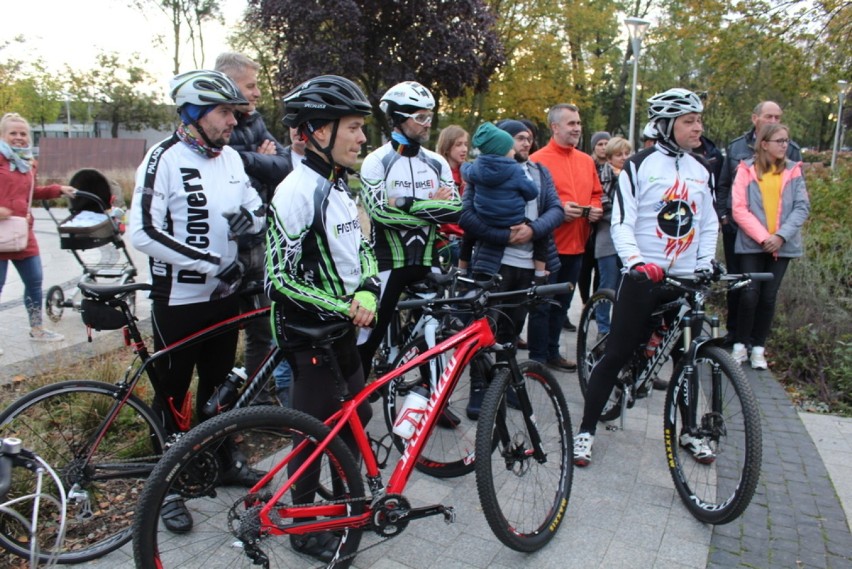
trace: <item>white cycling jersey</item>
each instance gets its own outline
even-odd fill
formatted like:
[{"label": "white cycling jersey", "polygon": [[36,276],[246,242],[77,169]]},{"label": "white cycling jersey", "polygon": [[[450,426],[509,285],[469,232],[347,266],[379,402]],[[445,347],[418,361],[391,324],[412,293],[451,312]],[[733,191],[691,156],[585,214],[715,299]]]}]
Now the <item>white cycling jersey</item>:
[{"label": "white cycling jersey", "polygon": [[131,242],[136,249],[149,255],[150,280],[153,286],[150,296],[154,301],[174,305],[183,305],[218,299],[232,293],[214,276],[237,259],[237,241],[231,236],[228,221],[223,214],[238,212],[241,206],[253,214],[253,232],[261,231],[264,225],[263,204],[245,172],[239,154],[227,146],[218,157],[212,158],[203,157],[174,135],[151,148],[136,173],[136,184],[130,212],[130,226]]},{"label": "white cycling jersey", "polygon": [[711,268],[711,262],[715,255],[718,226],[711,189],[714,182],[708,168],[695,156],[689,153],[674,155],[658,145],[633,155],[627,162],[620,175],[613,200],[611,233],[615,247],[626,270],[640,262],[656,264],[674,276],[692,276],[695,270]]},{"label": "white cycling jersey", "polygon": [[[443,157],[432,151],[421,147],[415,156],[406,156],[396,151],[391,141],[367,155],[363,163],[360,173],[362,184],[361,198],[365,209],[371,218],[373,245],[380,271],[415,265],[436,266],[436,242],[438,225],[444,223],[457,223],[460,214],[461,204],[449,165]],[[442,186],[454,189],[452,200],[435,200],[434,195]],[[392,205],[398,198],[408,201],[403,208]]]}]

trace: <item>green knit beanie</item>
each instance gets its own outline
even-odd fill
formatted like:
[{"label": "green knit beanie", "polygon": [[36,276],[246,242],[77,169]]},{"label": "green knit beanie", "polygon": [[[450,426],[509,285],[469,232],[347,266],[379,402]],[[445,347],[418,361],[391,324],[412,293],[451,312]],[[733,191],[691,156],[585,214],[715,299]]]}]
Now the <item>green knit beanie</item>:
[{"label": "green knit beanie", "polygon": [[514,140],[509,133],[497,127],[489,121],[479,126],[475,132],[472,142],[474,148],[478,148],[482,154],[491,154],[501,156],[505,156],[514,145]]}]

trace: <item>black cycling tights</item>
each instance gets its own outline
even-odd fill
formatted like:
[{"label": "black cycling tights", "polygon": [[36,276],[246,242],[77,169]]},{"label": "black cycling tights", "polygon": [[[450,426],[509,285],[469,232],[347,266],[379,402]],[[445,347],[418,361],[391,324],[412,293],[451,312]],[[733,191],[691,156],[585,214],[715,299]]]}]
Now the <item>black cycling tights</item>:
[{"label": "black cycling tights", "polygon": [[650,317],[657,306],[675,299],[679,295],[675,289],[653,284],[648,281],[640,282],[628,277],[621,279],[612,316],[611,328],[607,341],[604,355],[594,368],[591,375],[585,401],[584,413],[579,432],[595,433],[598,420],[615,385],[619,371],[628,363],[638,345],[647,343],[656,325]]},{"label": "black cycling tights", "polygon": [[[320,420],[324,420],[340,409],[339,392],[333,368],[325,362],[322,350],[308,348],[294,351],[288,354],[288,360],[293,368],[294,374],[291,395],[292,408],[308,413]],[[355,334],[351,333],[332,346],[334,353],[340,356],[338,362],[350,394],[354,395],[360,392],[365,384],[364,376],[355,344]],[[301,479],[305,482],[292,490],[294,503],[305,504],[314,501],[315,489],[321,474],[319,463],[307,470]],[[357,460],[360,456],[351,431],[347,426],[343,428],[341,435]],[[358,414],[364,426],[368,423],[372,415],[370,404],[366,402],[358,408]],[[296,457],[288,466],[288,471],[292,476],[312,451],[310,446],[303,456]],[[333,491],[337,494],[341,491],[338,479],[333,481]],[[300,442],[294,438],[294,444]]]}]

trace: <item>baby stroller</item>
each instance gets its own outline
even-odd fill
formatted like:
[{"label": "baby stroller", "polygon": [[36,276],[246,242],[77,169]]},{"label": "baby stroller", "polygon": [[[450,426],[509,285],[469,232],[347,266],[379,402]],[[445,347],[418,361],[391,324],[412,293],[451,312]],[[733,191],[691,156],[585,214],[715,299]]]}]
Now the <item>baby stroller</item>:
[{"label": "baby stroller", "polygon": [[[70,200],[69,216],[60,222],[51,211],[48,201],[44,201],[43,205],[58,227],[61,249],[70,251],[81,265],[83,272],[80,282],[122,284],[135,282],[137,270],[121,237],[124,227],[121,220],[124,214],[121,209],[112,207],[114,197],[111,184],[99,171],[91,169],[77,171],[68,184],[77,189],[76,196]],[[53,286],[48,289],[45,299],[45,312],[52,322],[59,322],[65,308],[73,308],[79,312],[82,298],[78,289],[72,299],[66,299],[61,286]],[[101,247],[111,243],[116,251],[103,252],[98,263],[87,262],[85,258],[93,257],[80,252]],[[126,298],[131,310],[135,309],[135,293],[130,293]]]}]

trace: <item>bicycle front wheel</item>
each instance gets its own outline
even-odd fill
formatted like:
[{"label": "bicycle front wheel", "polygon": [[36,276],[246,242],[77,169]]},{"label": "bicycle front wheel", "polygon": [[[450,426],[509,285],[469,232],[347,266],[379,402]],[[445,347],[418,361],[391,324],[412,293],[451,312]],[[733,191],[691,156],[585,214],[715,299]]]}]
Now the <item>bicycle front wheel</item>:
[{"label": "bicycle front wheel", "polygon": [[[760,419],[755,397],[740,366],[722,348],[706,345],[699,348],[695,361],[695,381],[689,383],[683,359],[675,370],[666,395],[664,421],[664,437],[670,472],[676,489],[687,508],[700,521],[713,524],[725,524],[737,518],[748,506],[754,494],[760,473],[762,449]],[[694,400],[697,411],[694,423],[687,418],[687,403]],[[694,386],[698,393],[693,393],[689,386]]]},{"label": "bicycle front wheel", "polygon": [[[0,437],[19,437],[28,448],[40,456],[58,472],[68,496],[68,518],[64,543],[58,551],[43,551],[42,562],[54,559],[59,563],[78,563],[99,557],[120,547],[130,540],[135,501],[154,465],[161,457],[165,442],[163,430],[150,408],[134,395],[130,395],[112,422],[107,426],[104,420],[120,397],[118,388],[110,384],[85,380],[72,380],[46,386],[32,392],[15,402],[0,415]],[[29,555],[29,544],[21,541],[20,537],[0,523],[0,546],[19,555]]]},{"label": "bicycle front wheel", "polygon": [[[532,552],[542,548],[553,538],[563,519],[569,502],[573,474],[572,453],[572,430],[569,412],[562,391],[552,373],[539,363],[528,361],[520,364],[522,379],[519,385],[511,381],[510,370],[504,369],[498,372],[487,392],[483,402],[476,442],[477,458],[475,464],[477,487],[484,514],[495,536],[507,546],[517,551]],[[526,408],[526,397],[530,405],[529,413],[513,407]],[[515,390],[518,402],[513,395],[507,396],[510,390]],[[496,450],[491,451],[496,438]]]},{"label": "bicycle front wheel", "polygon": [[609,326],[615,301],[615,292],[609,289],[602,289],[595,292],[583,308],[577,331],[577,348],[578,378],[582,394],[585,398],[592,370],[596,364],[603,356],[609,331]]},{"label": "bicycle front wheel", "polygon": [[[284,465],[266,486],[252,494],[250,488],[235,481],[226,482],[221,472],[227,471],[226,456],[239,452],[242,467],[265,473],[274,468],[291,453],[295,441],[308,440],[307,453],[329,435],[329,429],[315,418],[291,409],[271,407],[250,407],[230,411],[202,423],[181,438],[166,454],[154,470],[138,501],[133,546],[136,568],[152,569],[257,567],[265,559],[267,567],[292,568],[316,565],[316,559],[296,553],[286,532],[309,519],[282,518],[281,510],[293,505],[291,493],[286,493],[270,512],[269,522],[263,522],[260,509],[288,479],[288,468]],[[299,479],[299,490],[302,497],[315,495],[309,505],[345,505],[346,515],[358,515],[366,509],[364,490],[357,463],[343,441],[336,437],[325,450],[320,462],[319,482]],[[348,567],[357,552],[362,533],[360,529],[335,530],[334,567]],[[176,499],[184,504],[192,523],[183,533],[174,533],[166,528],[162,513],[172,507]],[[318,484],[334,489],[335,494],[330,501],[320,497],[317,491]]]},{"label": "bicycle front wheel", "polygon": [[[464,376],[459,382],[439,415],[438,423],[426,442],[415,466],[420,471],[437,478],[446,478],[462,476],[474,470],[476,419],[467,415],[471,389],[468,376]],[[433,369],[437,379],[443,371],[444,357],[437,357],[431,362],[415,368],[391,382],[383,394],[384,413],[388,432],[392,434],[392,429],[397,413],[410,389],[417,385],[432,386]],[[426,339],[421,336],[407,345],[394,363],[393,370],[429,349]],[[397,449],[402,453],[406,443],[400,436],[392,435]],[[470,368],[484,365],[476,358]]]}]

